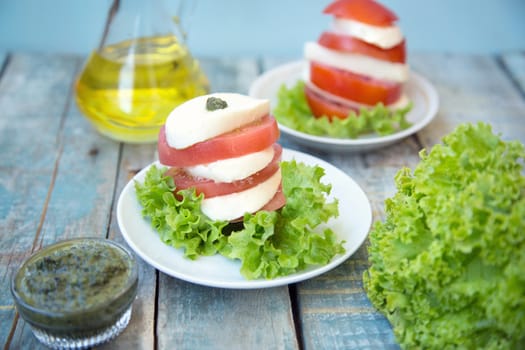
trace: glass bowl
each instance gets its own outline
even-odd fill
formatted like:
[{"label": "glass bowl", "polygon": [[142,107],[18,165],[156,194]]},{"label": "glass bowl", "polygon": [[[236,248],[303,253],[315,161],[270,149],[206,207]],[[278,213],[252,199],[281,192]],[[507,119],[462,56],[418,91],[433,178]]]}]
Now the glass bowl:
[{"label": "glass bowl", "polygon": [[11,291],[19,314],[30,326],[37,339],[47,346],[56,349],[80,349],[95,346],[113,339],[125,329],[130,320],[133,300],[136,296],[138,284],[138,267],[134,256],[121,245],[103,238],[79,238],[59,242],[41,249],[27,259],[14,274],[11,283]]}]

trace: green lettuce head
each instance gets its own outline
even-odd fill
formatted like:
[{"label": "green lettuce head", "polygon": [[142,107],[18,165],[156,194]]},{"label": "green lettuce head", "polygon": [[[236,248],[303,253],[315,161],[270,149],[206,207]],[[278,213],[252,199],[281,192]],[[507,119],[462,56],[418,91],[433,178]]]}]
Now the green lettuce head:
[{"label": "green lettuce head", "polygon": [[391,323],[399,343],[405,348],[525,349],[525,178],[523,168],[525,157],[525,146],[517,141],[505,142],[493,134],[489,124],[461,125],[428,153],[423,150],[420,154],[421,160],[414,170],[402,169],[395,177],[397,193],[385,202],[386,220],[376,223],[370,234],[369,258],[371,266],[364,274],[364,282],[368,295],[374,306],[384,313]]}]

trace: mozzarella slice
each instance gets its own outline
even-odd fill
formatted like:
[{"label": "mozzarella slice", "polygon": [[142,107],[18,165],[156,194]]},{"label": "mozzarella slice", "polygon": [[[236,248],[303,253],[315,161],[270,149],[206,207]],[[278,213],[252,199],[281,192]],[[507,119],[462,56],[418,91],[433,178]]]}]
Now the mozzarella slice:
[{"label": "mozzarella slice", "polygon": [[[233,93],[215,93],[208,95],[200,96],[190,100],[180,105],[173,110],[168,117],[165,124],[166,139],[169,146],[178,149],[184,149],[196,143],[201,142],[236,129],[259,119],[269,113],[270,109],[269,100],[257,99],[244,95]],[[219,109],[212,111],[206,110],[206,102],[209,97],[214,97],[219,98],[227,102],[227,107],[223,109]]]},{"label": "mozzarella slice", "polygon": [[315,42],[306,42],[304,49],[304,53],[307,60],[314,61],[336,68],[352,72],[357,74],[366,75],[376,79],[385,80],[400,83],[404,82],[408,80],[409,70],[407,64],[395,63],[381,60],[360,54],[348,53],[341,52],[329,49],[322,46]]},{"label": "mozzarella slice", "polygon": [[211,179],[217,182],[224,182],[228,183],[246,178],[266,167],[272,160],[274,156],[274,148],[272,146],[262,151],[253,153],[238,157],[195,166],[187,167],[185,169],[188,173],[195,177],[199,177]]},{"label": "mozzarella slice", "polygon": [[249,189],[240,192],[204,199],[201,203],[201,209],[206,216],[213,220],[232,220],[241,217],[247,212],[251,213],[256,212],[272,199],[278,189],[281,182],[281,172],[280,169],[267,180]]},{"label": "mozzarella slice", "polygon": [[398,26],[391,26],[385,27],[375,26],[352,20],[339,18],[337,18],[332,22],[333,30],[338,33],[355,37],[366,42],[377,46],[384,49],[392,48],[402,42],[404,38],[403,34]]}]

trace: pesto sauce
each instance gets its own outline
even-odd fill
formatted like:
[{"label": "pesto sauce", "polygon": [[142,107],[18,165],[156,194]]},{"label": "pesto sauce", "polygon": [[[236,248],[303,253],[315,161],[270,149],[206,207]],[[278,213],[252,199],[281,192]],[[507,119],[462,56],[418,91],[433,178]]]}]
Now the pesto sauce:
[{"label": "pesto sauce", "polygon": [[228,105],[226,101],[222,99],[215,97],[211,96],[213,97],[209,97],[206,102],[206,109],[209,111],[214,111],[220,109],[224,109],[228,107]]},{"label": "pesto sauce", "polygon": [[20,284],[20,292],[28,304],[53,312],[58,312],[82,310],[102,304],[122,291],[128,281],[132,268],[125,254],[115,247],[109,246],[97,241],[87,241],[72,245],[59,247],[29,264],[25,268],[24,275]]}]

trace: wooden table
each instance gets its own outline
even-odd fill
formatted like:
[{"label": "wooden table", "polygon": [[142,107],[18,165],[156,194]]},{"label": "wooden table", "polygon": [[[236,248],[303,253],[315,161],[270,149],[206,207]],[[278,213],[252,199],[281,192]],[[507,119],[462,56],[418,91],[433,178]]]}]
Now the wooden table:
[{"label": "wooden table", "polygon": [[[73,55],[16,54],[0,54],[0,276],[0,337],[5,349],[41,349],[28,326],[17,314],[9,290],[10,276],[16,267],[35,250],[61,239],[87,235],[106,237],[124,243],[116,222],[115,203],[124,185],[140,169],[155,159],[155,145],[133,145],[118,143],[99,135],[79,112],[73,99],[72,85],[84,59]],[[372,307],[363,290],[361,277],[368,264],[366,242],[354,255],[339,267],[319,277],[289,286],[255,290],[230,290],[196,285],[167,276],[141,261],[140,266],[140,288],[129,327],[115,340],[101,348],[113,349],[398,349],[387,320]],[[372,204],[374,220],[384,219],[383,201],[395,192],[393,177],[401,167],[417,165],[419,149],[431,147],[461,122],[489,121],[504,140],[518,139],[525,144],[525,53],[510,53],[492,56],[445,54],[410,54],[410,66],[434,83],[440,98],[440,107],[436,118],[421,132],[383,149],[365,153],[333,154],[302,148],[283,137],[280,142],[287,147],[307,152],[326,160],[348,173],[366,192]],[[262,72],[288,60],[278,59],[237,59],[226,57],[219,59],[200,59],[211,81],[213,90],[246,93],[251,82]]]}]

